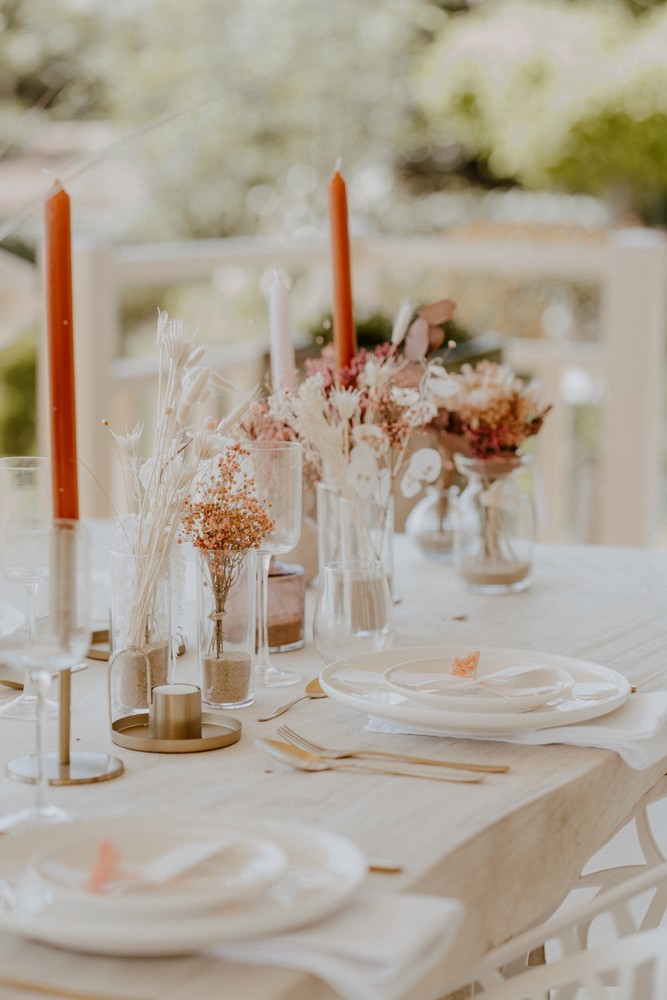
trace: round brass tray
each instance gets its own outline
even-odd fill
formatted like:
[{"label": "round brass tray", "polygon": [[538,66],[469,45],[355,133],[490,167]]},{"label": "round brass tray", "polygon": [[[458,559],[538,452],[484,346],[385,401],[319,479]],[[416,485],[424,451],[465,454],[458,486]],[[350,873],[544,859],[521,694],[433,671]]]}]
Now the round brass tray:
[{"label": "round brass tray", "polygon": [[111,738],[113,743],[127,749],[149,752],[170,753],[186,753],[206,751],[230,746],[239,741],[242,730],[241,722],[230,716],[221,717],[210,713],[202,713],[202,738],[179,739],[171,740],[150,738],[148,734],[148,713],[140,713],[134,715],[122,717],[113,720]]}]

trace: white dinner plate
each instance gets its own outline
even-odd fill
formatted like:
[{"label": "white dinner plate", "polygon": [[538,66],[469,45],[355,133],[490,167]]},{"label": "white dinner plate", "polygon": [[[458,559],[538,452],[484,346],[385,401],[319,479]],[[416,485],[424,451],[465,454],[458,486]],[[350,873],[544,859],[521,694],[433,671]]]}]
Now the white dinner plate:
[{"label": "white dinner plate", "polygon": [[[362,852],[350,841],[315,827],[290,823],[237,824],[235,828],[272,841],[286,854],[287,865],[268,891],[258,898],[192,914],[166,914],[159,918],[116,914],[100,910],[93,920],[88,913],[85,918],[63,900],[50,899],[37,881],[26,873],[31,859],[49,843],[56,847],[66,843],[73,833],[85,829],[92,836],[108,836],[110,819],[85,821],[23,830],[19,834],[3,836],[0,863],[0,928],[31,940],[78,952],[127,957],[154,957],[197,953],[218,945],[247,940],[300,927],[326,917],[343,906],[366,876],[367,864]],[[199,828],[219,832],[225,828],[204,818]],[[167,826],[173,817],[161,816]]]},{"label": "white dinner plate", "polygon": [[384,672],[384,679],[389,688],[411,699],[436,709],[441,708],[448,711],[503,712],[522,713],[564,697],[574,685],[574,677],[565,670],[536,662],[530,664],[498,666],[496,660],[492,666],[489,656],[481,657],[476,677],[465,677],[449,673],[451,661],[439,656],[406,661],[395,665]]},{"label": "white dinner plate", "polygon": [[391,649],[349,657],[326,666],[320,676],[322,688],[332,699],[365,714],[393,721],[398,725],[419,727],[436,735],[485,737],[506,736],[585,721],[607,714],[622,704],[630,694],[630,685],[627,679],[615,671],[588,661],[558,655],[507,649],[482,649],[481,654],[491,671],[507,664],[520,665],[538,662],[570,673],[574,679],[574,684],[567,696],[557,703],[543,705],[527,713],[491,712],[474,713],[430,708],[389,688],[384,679],[384,672],[397,664],[412,659],[438,657],[448,660],[467,654],[471,648],[456,646],[429,646]]},{"label": "white dinner plate", "polygon": [[[185,821],[165,822],[154,818],[141,819],[120,818],[109,820],[106,832],[101,840],[97,828],[74,830],[66,842],[53,845],[30,860],[29,869],[50,893],[81,915],[95,916],[102,908],[121,917],[140,914],[149,917],[171,912],[186,914],[240,900],[249,900],[263,893],[287,866],[286,854],[271,840],[251,835],[246,831]],[[161,883],[141,877],[148,864],[178,862],[199,855],[203,861],[180,875]],[[111,848],[116,857],[105,885],[93,892],[89,886],[94,865],[104,865]],[[100,855],[102,842],[110,846]]]}]

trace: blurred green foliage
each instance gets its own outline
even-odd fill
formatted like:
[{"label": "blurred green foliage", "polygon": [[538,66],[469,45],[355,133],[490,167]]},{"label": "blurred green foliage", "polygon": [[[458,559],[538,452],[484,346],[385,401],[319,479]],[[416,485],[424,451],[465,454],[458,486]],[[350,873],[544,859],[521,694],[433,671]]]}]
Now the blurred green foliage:
[{"label": "blurred green foliage", "polygon": [[484,164],[491,178],[542,190],[550,188],[601,195],[613,205],[617,216],[632,210],[651,223],[667,222],[667,5],[616,4],[594,0],[503,0],[481,5],[462,16],[450,18],[427,49],[418,72],[419,105],[431,127],[449,140],[455,139],[465,148],[467,156]]},{"label": "blurred green foliage", "polygon": [[36,330],[25,331],[10,344],[0,348],[0,454],[11,455],[33,455],[36,443]]}]

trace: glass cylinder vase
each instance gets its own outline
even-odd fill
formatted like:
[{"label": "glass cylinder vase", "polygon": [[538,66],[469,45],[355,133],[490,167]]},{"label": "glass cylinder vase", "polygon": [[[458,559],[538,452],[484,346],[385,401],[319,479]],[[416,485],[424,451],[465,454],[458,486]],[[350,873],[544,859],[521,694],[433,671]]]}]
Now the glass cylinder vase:
[{"label": "glass cylinder vase", "polygon": [[197,597],[198,613],[198,642],[199,660],[202,682],[202,702],[207,706],[226,709],[242,707],[254,703],[254,693],[252,664],[255,635],[255,553],[251,550],[231,550],[199,549],[197,553],[199,567]]},{"label": "glass cylinder vase", "polygon": [[129,552],[111,551],[111,648],[114,666],[114,705],[118,710],[128,713],[147,711],[149,703],[149,675],[151,689],[169,682],[171,675],[171,581],[169,553],[142,556]]},{"label": "glass cylinder vase", "polygon": [[455,561],[459,574],[471,589],[478,592],[498,594],[521,591],[529,586],[533,557],[534,528],[531,501],[517,481],[519,475],[529,463],[530,456],[518,454],[499,458],[474,458],[457,454],[454,459],[457,468],[469,481],[456,502]]},{"label": "glass cylinder vase", "polygon": [[319,482],[316,489],[317,505],[318,561],[320,569],[325,565],[343,560],[377,561],[381,563],[387,577],[390,590],[393,594],[393,568],[394,503],[391,496],[382,502],[371,496],[360,496],[344,497],[337,488],[326,482]]}]

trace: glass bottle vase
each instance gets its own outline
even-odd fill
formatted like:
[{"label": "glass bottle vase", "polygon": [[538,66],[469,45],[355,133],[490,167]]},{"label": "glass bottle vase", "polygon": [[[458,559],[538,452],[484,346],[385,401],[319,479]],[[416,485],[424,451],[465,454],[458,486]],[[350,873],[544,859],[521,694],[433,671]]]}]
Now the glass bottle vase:
[{"label": "glass bottle vase", "polygon": [[256,570],[255,553],[251,550],[197,549],[199,573],[197,590],[198,650],[202,687],[202,703],[210,707],[228,709],[251,705],[254,700],[254,692],[252,664],[255,638],[255,578]]},{"label": "glass bottle vase", "polygon": [[467,484],[456,502],[455,533],[455,563],[459,574],[471,589],[478,592],[499,594],[521,591],[529,586],[532,566],[534,536],[532,503],[518,482],[519,475],[529,463],[530,455],[517,454],[498,458],[476,458],[460,455],[453,457],[458,471],[467,478]]}]

